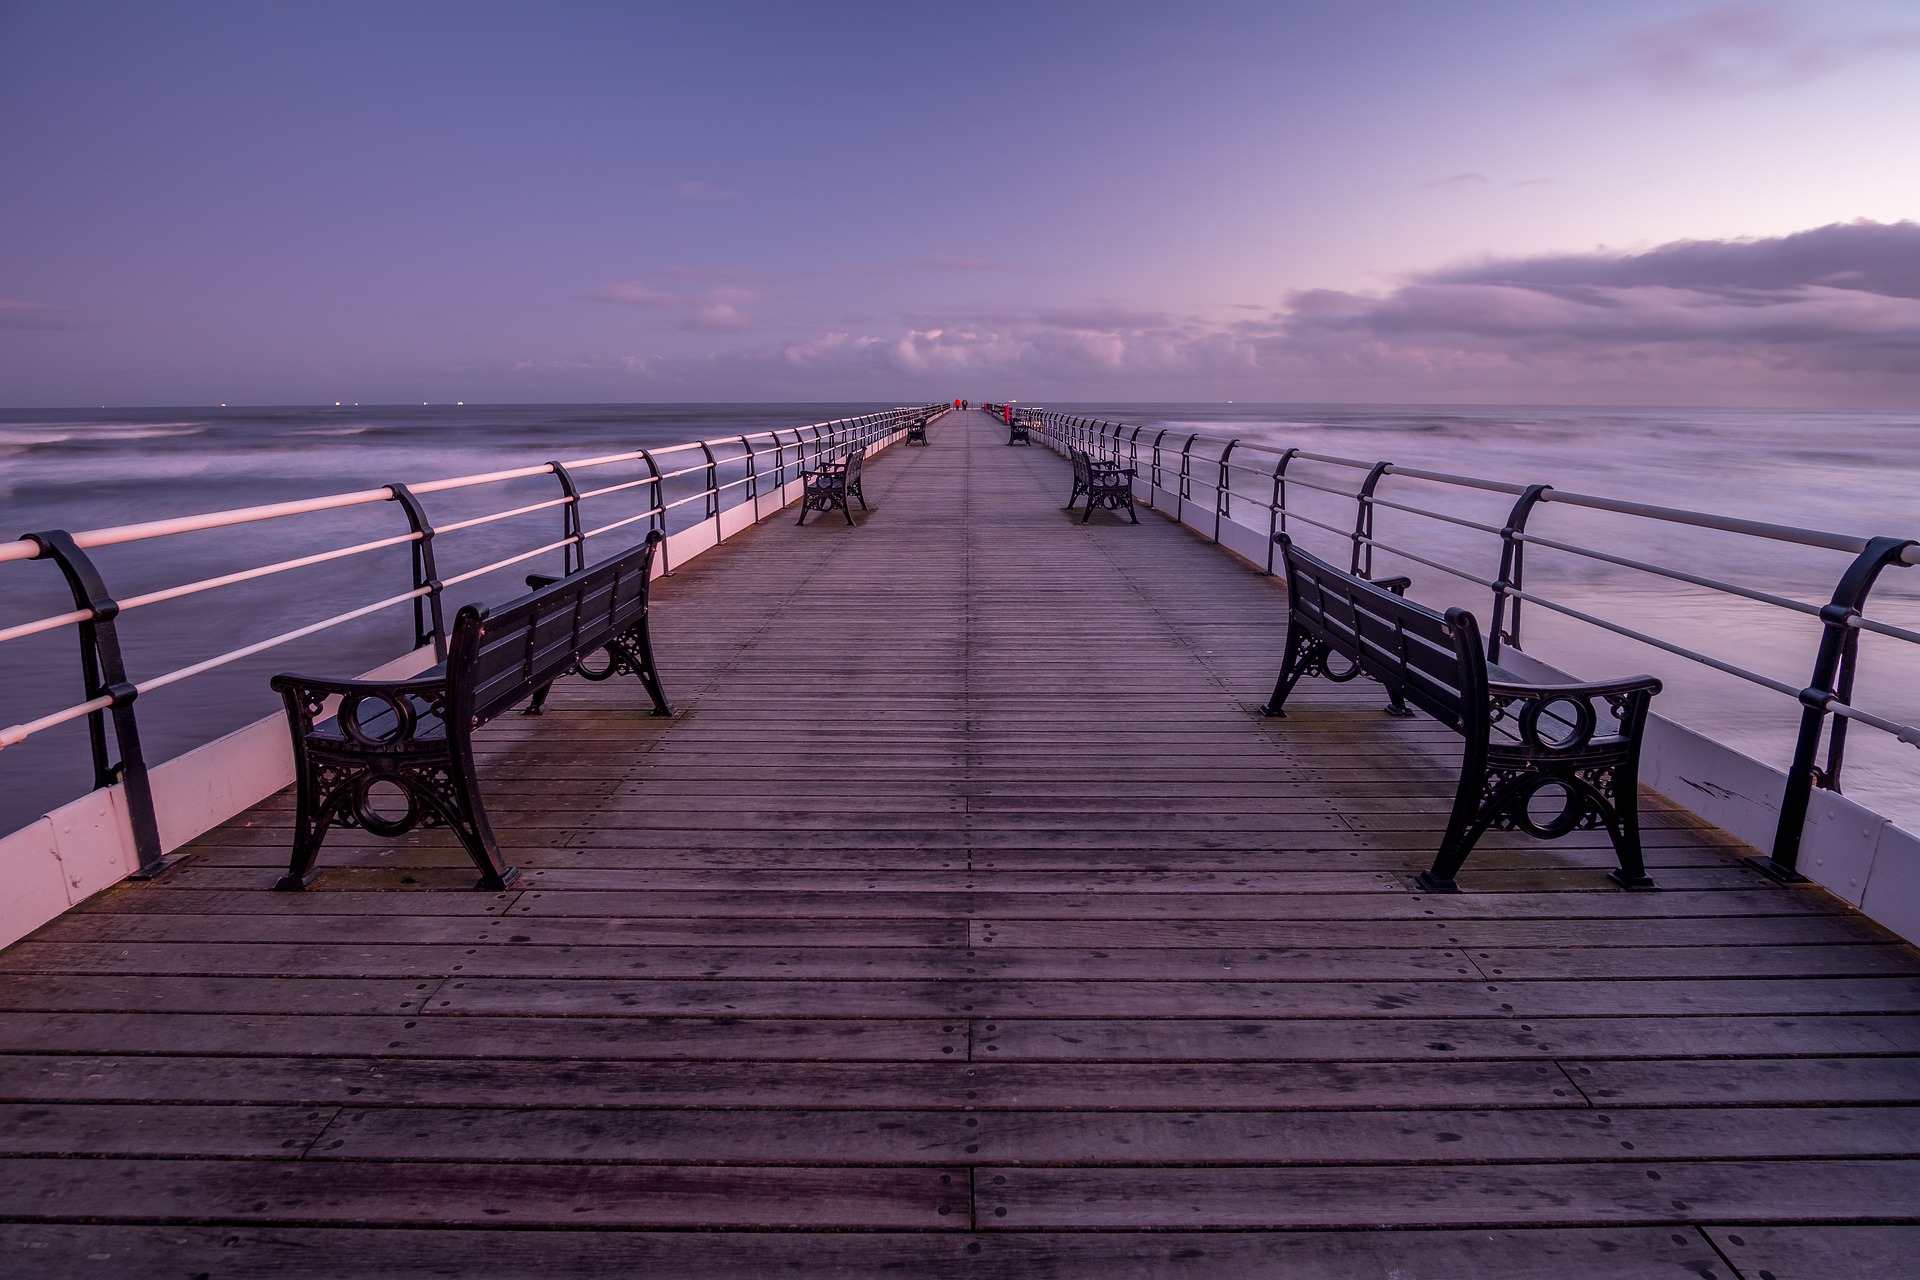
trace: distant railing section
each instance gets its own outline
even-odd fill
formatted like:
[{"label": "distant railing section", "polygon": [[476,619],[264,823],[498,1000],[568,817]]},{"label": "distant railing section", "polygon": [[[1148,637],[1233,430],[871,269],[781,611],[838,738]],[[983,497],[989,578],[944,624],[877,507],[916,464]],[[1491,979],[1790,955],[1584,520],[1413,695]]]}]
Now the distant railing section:
[{"label": "distant railing section", "polygon": [[[446,657],[442,600],[446,589],[558,550],[567,573],[585,566],[587,542],[644,522],[638,534],[669,531],[669,520],[684,509],[686,525],[712,519],[718,541],[722,512],[750,503],[758,520],[763,493],[779,495],[800,473],[903,434],[909,421],[941,413],[944,405],[907,407],[804,426],[416,483],[400,483],[313,498],[72,533],[58,529],[25,534],[0,546],[0,566],[36,560],[52,561],[63,573],[74,608],[0,629],[0,644],[67,627],[76,628],[85,697],[71,706],[0,729],[0,750],[67,722],[87,718],[96,788],[123,784],[140,872],[151,875],[164,861],[135,707],[137,697],[385,610],[412,603],[415,644]],[[131,610],[398,546],[411,547],[412,580],[408,589],[136,682],[129,678],[116,619]],[[406,519],[408,531],[119,598],[110,589],[88,550],[384,502],[395,502]],[[551,509],[559,515],[559,536],[448,578],[438,576],[434,540],[449,534]],[[490,486],[536,476],[555,477],[558,496],[435,526],[420,499],[436,493]],[[644,489],[645,508],[588,528],[582,513],[587,500]],[[582,478],[624,465],[643,465],[644,473],[582,488]],[[692,490],[669,498],[669,488]]]},{"label": "distant railing section", "polygon": [[[1319,528],[1349,543],[1351,573],[1371,577],[1375,550],[1391,553],[1491,592],[1488,656],[1497,662],[1503,645],[1520,649],[1522,604],[1531,604],[1752,683],[1801,704],[1801,718],[1771,856],[1762,867],[1785,881],[1803,879],[1795,869],[1813,788],[1839,791],[1849,722],[1858,722],[1920,749],[1920,728],[1852,705],[1861,632],[1920,646],[1920,633],[1863,616],[1868,598],[1884,569],[1920,564],[1920,543],[1911,538],[1855,536],[1500,481],[1272,446],[1228,438],[1089,419],[1037,408],[1018,408],[1056,450],[1077,447],[1100,458],[1136,468],[1151,490],[1175,495],[1175,519],[1190,519],[1187,504],[1207,504],[1215,543],[1235,513],[1264,512],[1266,573],[1274,573],[1274,536],[1296,523]],[[1529,591],[1524,578],[1529,547],[1548,549],[1815,618],[1821,628],[1809,683],[1800,688],[1731,662]],[[1823,606],[1693,572],[1529,531],[1529,519],[1544,505],[1557,503],[1659,524],[1704,528],[1780,544],[1824,549],[1852,556]],[[1376,535],[1375,514],[1382,507],[1486,536],[1490,543],[1491,576],[1451,565]],[[1389,476],[1421,481],[1446,489],[1511,496],[1513,504],[1500,526],[1383,495],[1380,489]],[[1353,503],[1350,523],[1305,514],[1290,497],[1302,490]],[[1314,463],[1354,478],[1350,487],[1288,472],[1296,462]]]}]

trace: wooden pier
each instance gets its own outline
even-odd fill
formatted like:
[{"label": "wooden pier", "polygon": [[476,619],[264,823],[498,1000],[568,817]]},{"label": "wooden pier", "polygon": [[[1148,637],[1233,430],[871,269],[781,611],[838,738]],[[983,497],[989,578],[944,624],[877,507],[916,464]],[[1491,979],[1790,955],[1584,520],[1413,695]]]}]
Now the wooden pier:
[{"label": "wooden pier", "polygon": [[925,449],[889,449],[867,467],[868,515],[758,526],[656,584],[655,637],[676,720],[653,720],[637,683],[562,683],[545,718],[505,717],[484,733],[483,778],[500,841],[525,875],[509,893],[474,892],[468,859],[439,833],[386,842],[336,832],[306,894],[268,892],[289,848],[290,797],[281,795],[199,840],[176,872],[105,893],[0,955],[0,1253],[25,1276],[1060,1277],[1895,1277],[1915,1274],[1920,1208],[1920,956],[1817,889],[1782,887],[1741,865],[1742,845],[1653,800],[1644,821],[1657,894],[1614,890],[1605,836],[1486,839],[1451,897],[1412,891],[1443,827],[1459,740],[1430,722],[1387,718],[1378,686],[1307,681],[1284,721],[1254,715],[1276,673],[1286,600],[1280,585],[1166,521],[1067,516],[1068,464],[974,414],[948,414]]}]

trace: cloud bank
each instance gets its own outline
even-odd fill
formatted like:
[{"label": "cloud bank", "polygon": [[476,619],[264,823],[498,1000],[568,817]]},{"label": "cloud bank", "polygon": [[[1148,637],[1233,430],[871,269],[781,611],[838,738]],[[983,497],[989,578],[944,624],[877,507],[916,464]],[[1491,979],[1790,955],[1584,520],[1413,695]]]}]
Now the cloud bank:
[{"label": "cloud bank", "polygon": [[1905,28],[1834,34],[1810,30],[1776,4],[1750,2],[1716,6],[1682,18],[1629,30],[1595,65],[1566,77],[1566,87],[1581,88],[1620,83],[1678,92],[1751,92],[1795,86],[1869,60],[1920,53],[1920,30]]},{"label": "cloud bank", "polygon": [[[1861,221],[1763,239],[1676,242],[1633,253],[1588,253],[1476,261],[1418,275],[1382,294],[1309,288],[1225,322],[1112,302],[907,318],[895,332],[835,331],[696,357],[631,357],[605,362],[663,392],[766,395],[871,393],[879,388],[969,386],[977,393],[1185,399],[1484,400],[1920,406],[1920,224]],[[730,285],[679,293],[639,283],[604,290],[607,300],[665,310],[686,327],[735,328],[733,317],[760,296]]]},{"label": "cloud bank", "polygon": [[676,292],[642,281],[625,281],[607,285],[592,296],[597,300],[669,313],[674,327],[701,332],[730,332],[751,330],[760,326],[753,309],[770,299],[770,295],[757,290],[733,286],[719,285]]},{"label": "cloud bank", "polygon": [[1298,293],[1259,341],[1301,354],[1443,359],[1484,367],[1488,361],[1548,367],[1631,365],[1673,376],[1746,367],[1754,374],[1818,376],[1869,373],[1891,379],[1920,379],[1920,224],[1838,224],[1767,240],[1676,242],[1636,254],[1585,254],[1487,261],[1430,273],[1380,297],[1323,290]]}]

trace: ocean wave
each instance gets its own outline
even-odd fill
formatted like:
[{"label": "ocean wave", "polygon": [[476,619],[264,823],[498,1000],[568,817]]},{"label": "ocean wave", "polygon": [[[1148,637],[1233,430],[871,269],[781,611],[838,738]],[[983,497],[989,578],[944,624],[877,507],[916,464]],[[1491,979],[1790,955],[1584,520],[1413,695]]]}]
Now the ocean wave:
[{"label": "ocean wave", "polygon": [[203,434],[206,428],[204,423],[187,422],[130,424],[126,423],[45,423],[29,422],[0,424],[0,446],[20,449],[72,443],[92,443],[104,441],[128,441],[169,438]]}]

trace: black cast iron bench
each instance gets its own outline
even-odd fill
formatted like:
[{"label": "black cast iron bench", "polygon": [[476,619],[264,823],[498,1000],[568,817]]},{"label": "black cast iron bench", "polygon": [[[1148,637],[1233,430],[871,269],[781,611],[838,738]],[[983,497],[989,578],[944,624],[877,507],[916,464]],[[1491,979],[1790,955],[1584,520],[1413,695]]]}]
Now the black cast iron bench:
[{"label": "black cast iron bench", "polygon": [[1008,419],[1009,433],[1008,445],[1020,444],[1025,445],[1031,445],[1030,432],[1030,423],[1025,417],[1011,414]]},{"label": "black cast iron bench", "polygon": [[1485,830],[1521,830],[1544,840],[1604,825],[1620,864],[1609,876],[1624,889],[1655,889],[1645,870],[1638,826],[1637,779],[1641,740],[1650,702],[1662,684],[1652,676],[1581,684],[1537,685],[1488,662],[1475,616],[1458,607],[1441,614],[1402,597],[1408,579],[1370,582],[1304,552],[1284,533],[1275,536],[1284,554],[1290,613],[1282,670],[1263,714],[1278,717],[1299,678],[1315,674],[1341,683],[1364,674],[1386,686],[1392,714],[1408,715],[1408,701],[1465,738],[1459,782],[1445,833],[1433,866],[1417,878],[1422,890],[1458,893],[1455,877]]},{"label": "black cast iron bench", "polygon": [[861,488],[862,450],[853,450],[841,461],[825,463],[817,469],[803,473],[804,487],[798,524],[803,524],[809,510],[827,511],[837,508],[845,513],[848,525],[854,524],[848,498],[858,500],[863,510],[868,510]]},{"label": "black cast iron bench", "polygon": [[904,444],[918,443],[924,445],[929,444],[928,433],[928,419],[924,417],[917,417],[907,424]]},{"label": "black cast iron bench", "polygon": [[[479,889],[503,889],[519,874],[505,862],[490,827],[478,785],[472,748],[475,729],[529,698],[528,715],[541,714],[553,681],[575,670],[597,680],[624,673],[636,676],[649,694],[656,717],[674,714],[663,693],[652,653],[647,622],[650,573],[662,536],[653,531],[639,547],[561,578],[530,577],[534,590],[492,610],[470,604],[458,610],[444,662],[415,678],[393,681],[324,678],[285,673],[270,682],[283,698],[293,738],[297,785],[296,835],[289,868],[275,888],[301,890],[317,876],[316,857],[330,827],[360,828],[382,837],[399,836],[417,827],[450,827],[481,873]],[[341,699],[334,716],[322,718],[330,697]],[[588,659],[604,649],[603,661]]]},{"label": "black cast iron bench", "polygon": [[1131,489],[1132,478],[1137,474],[1135,469],[1096,460],[1084,451],[1069,448],[1074,475],[1074,487],[1066,509],[1071,510],[1082,494],[1086,495],[1087,504],[1081,523],[1087,523],[1097,508],[1105,507],[1116,511],[1124,505],[1133,523],[1138,524]]}]

